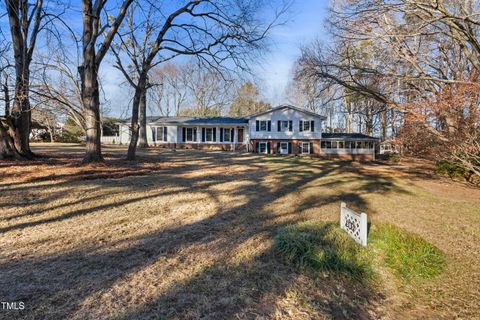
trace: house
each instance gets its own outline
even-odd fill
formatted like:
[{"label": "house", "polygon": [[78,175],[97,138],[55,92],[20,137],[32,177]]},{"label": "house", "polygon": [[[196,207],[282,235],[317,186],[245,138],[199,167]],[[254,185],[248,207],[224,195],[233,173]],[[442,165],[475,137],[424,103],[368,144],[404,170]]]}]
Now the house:
[{"label": "house", "polygon": [[[201,118],[197,117],[147,117],[147,143],[163,147],[174,148],[224,150],[238,150],[266,154],[301,155],[305,154],[323,157],[332,157],[346,159],[370,160],[375,158],[375,145],[378,139],[364,134],[330,133],[322,133],[322,124],[326,117],[316,113],[289,105],[282,105],[266,111],[254,114],[244,118],[220,117]],[[128,121],[120,124],[120,143],[129,143],[130,129]]]}]

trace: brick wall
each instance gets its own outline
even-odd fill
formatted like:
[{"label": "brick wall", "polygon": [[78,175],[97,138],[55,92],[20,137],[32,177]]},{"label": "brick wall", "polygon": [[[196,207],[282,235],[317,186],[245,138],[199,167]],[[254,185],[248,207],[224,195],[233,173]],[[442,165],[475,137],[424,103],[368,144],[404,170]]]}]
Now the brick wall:
[{"label": "brick wall", "polygon": [[[160,148],[179,149],[187,149],[208,150],[217,150],[232,151],[232,144],[207,143],[161,143],[156,146]],[[233,150],[240,151],[246,151],[246,144],[233,144]]]}]

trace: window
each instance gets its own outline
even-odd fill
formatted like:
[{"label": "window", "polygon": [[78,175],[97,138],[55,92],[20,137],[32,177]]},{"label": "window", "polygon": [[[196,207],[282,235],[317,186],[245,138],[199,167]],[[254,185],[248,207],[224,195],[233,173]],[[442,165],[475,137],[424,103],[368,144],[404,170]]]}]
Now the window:
[{"label": "window", "polygon": [[259,142],[258,145],[258,153],[268,153],[267,150],[268,152],[267,142]]},{"label": "window", "polygon": [[156,129],[155,137],[155,141],[162,142],[167,142],[167,127],[156,127],[157,131]]},{"label": "window", "polygon": [[292,121],[286,120],[278,120],[277,123],[277,131],[282,132],[288,131],[292,131]]},{"label": "window", "polygon": [[338,148],[340,149],[344,149],[345,148],[345,144],[344,141],[339,141],[338,144]]},{"label": "window", "polygon": [[362,143],[363,142],[357,141],[356,144],[356,148],[358,149],[362,149],[363,148]]},{"label": "window", "polygon": [[333,149],[337,149],[337,141],[332,141],[331,144],[331,148]]},{"label": "window", "polygon": [[214,136],[214,131],[213,133],[214,128],[206,128],[205,131],[205,141],[209,142],[213,142],[215,141]]},{"label": "window", "polygon": [[310,122],[308,121],[304,121],[303,124],[303,131],[310,131]]},{"label": "window", "polygon": [[266,131],[267,129],[267,121],[260,121],[260,131]]},{"label": "window", "polygon": [[278,153],[281,154],[289,154],[289,143],[287,142],[280,142],[279,144],[279,148]]},{"label": "window", "polygon": [[231,129],[227,128],[226,127],[223,131],[223,141],[226,142],[231,142]]},{"label": "window", "polygon": [[305,154],[311,153],[310,152],[310,143],[306,142],[302,142],[301,144],[300,142],[300,153]]},{"label": "window", "polygon": [[314,121],[308,121],[300,120],[299,123],[299,131],[308,131],[313,132],[314,130]]},{"label": "window", "polygon": [[195,142],[196,140],[196,128],[186,128],[186,142]]},{"label": "window", "polygon": [[256,120],[256,131],[271,131],[271,121],[269,120]]}]

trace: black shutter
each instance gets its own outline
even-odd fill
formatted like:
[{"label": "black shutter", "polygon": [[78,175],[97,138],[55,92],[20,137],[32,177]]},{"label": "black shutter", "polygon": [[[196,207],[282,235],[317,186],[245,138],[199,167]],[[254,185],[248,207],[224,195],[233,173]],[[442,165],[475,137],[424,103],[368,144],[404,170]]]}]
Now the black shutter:
[{"label": "black shutter", "polygon": [[292,143],[290,142],[288,142],[288,154],[291,154],[292,152]]},{"label": "black shutter", "polygon": [[166,142],[167,142],[167,127],[163,127],[163,141]]},{"label": "black shutter", "polygon": [[230,138],[231,142],[234,142],[234,131],[235,131],[233,127],[231,130],[231,140]]},{"label": "black shutter", "polygon": [[267,154],[270,154],[270,142],[267,142]]},{"label": "black shutter", "polygon": [[151,129],[152,133],[152,138],[153,142],[156,142],[156,133],[157,129],[156,127],[152,127]]},{"label": "black shutter", "polygon": [[303,122],[301,119],[299,122],[299,131],[302,132],[303,130]]},{"label": "black shutter", "polygon": [[202,128],[202,142],[205,142],[206,139],[205,138],[206,129],[204,128]]},{"label": "black shutter", "polygon": [[217,141],[216,136],[216,128],[213,128],[213,141],[216,142]]},{"label": "black shutter", "polygon": [[281,122],[279,119],[277,122],[277,131],[280,132],[281,130]]},{"label": "black shutter", "polygon": [[198,141],[197,138],[197,128],[195,128],[197,127],[193,128],[193,137],[194,135],[193,139],[195,143],[196,142]]},{"label": "black shutter", "polygon": [[223,130],[225,129],[221,128],[220,129],[220,142],[223,142]]},{"label": "black shutter", "polygon": [[259,153],[259,142],[256,142],[256,147],[255,152],[258,153]]},{"label": "black shutter", "polygon": [[267,124],[268,124],[268,130],[270,133],[271,129],[271,121],[269,120]]},{"label": "black shutter", "polygon": [[289,124],[289,131],[292,132],[293,131],[292,128],[292,122],[290,119]]},{"label": "black shutter", "polygon": [[256,130],[258,133],[259,129],[259,120],[256,120]]},{"label": "black shutter", "polygon": [[314,129],[314,122],[312,119],[311,122],[310,128],[311,132],[312,132],[316,131]]},{"label": "black shutter", "polygon": [[277,149],[276,153],[280,153],[280,142],[277,142]]},{"label": "black shutter", "polygon": [[313,143],[310,143],[310,153],[313,154]]},{"label": "black shutter", "polygon": [[186,140],[186,129],[184,126],[182,129],[182,142],[185,142]]}]

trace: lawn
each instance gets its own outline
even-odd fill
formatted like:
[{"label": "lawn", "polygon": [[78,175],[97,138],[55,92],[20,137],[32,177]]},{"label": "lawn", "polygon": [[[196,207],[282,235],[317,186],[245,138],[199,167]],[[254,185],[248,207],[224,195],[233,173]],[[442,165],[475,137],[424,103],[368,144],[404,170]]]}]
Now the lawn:
[{"label": "lawn", "polygon": [[[28,162],[0,162],[0,301],[24,301],[26,309],[19,311],[0,311],[0,318],[51,319],[135,319],[152,318],[185,319],[221,319],[282,318],[289,319],[330,318],[475,318],[480,312],[480,243],[480,190],[443,178],[432,176],[429,162],[413,161],[392,165],[373,163],[364,164],[303,158],[265,157],[248,154],[180,150],[176,151],[153,149],[140,153],[138,162],[130,163],[122,160],[125,148],[105,148],[106,164],[81,166],[82,146],[36,145],[33,150],[50,157]],[[435,279],[411,283],[400,282],[384,269],[381,283],[374,287],[366,287],[343,276],[328,272],[311,272],[298,269],[282,260],[272,247],[274,239],[280,229],[290,224],[305,221],[337,220],[341,201],[368,214],[371,224],[391,223],[423,238],[444,252],[448,263],[447,269]]]}]

